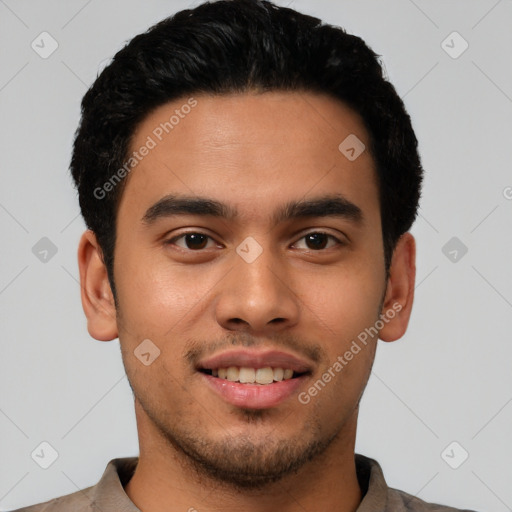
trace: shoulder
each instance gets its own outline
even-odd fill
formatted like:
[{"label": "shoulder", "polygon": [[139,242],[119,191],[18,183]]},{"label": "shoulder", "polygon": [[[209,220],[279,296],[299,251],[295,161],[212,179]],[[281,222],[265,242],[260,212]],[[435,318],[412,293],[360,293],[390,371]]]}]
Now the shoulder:
[{"label": "shoulder", "polygon": [[45,502],[17,509],[10,512],[69,512],[69,510],[73,510],[73,512],[89,512],[94,510],[94,501],[92,494],[93,486],[80,491],[53,499]]},{"label": "shoulder", "polygon": [[115,458],[108,463],[99,482],[95,485],[83,489],[45,502],[18,509],[10,512],[70,512],[103,512],[112,511],[139,512],[124,491],[123,485],[130,479],[134,472],[138,461],[137,457]]},{"label": "shoulder", "polygon": [[424,501],[417,497],[400,490],[392,488],[388,488],[387,505],[386,510],[392,510],[408,512],[475,512],[474,510],[453,508],[449,506]]},{"label": "shoulder", "polygon": [[476,512],[473,510],[459,509],[445,505],[423,501],[419,498],[408,493],[388,486],[384,477],[382,468],[376,460],[360,454],[355,453],[356,470],[360,486],[364,494],[361,504],[356,512],[372,512],[377,510],[385,512]]}]

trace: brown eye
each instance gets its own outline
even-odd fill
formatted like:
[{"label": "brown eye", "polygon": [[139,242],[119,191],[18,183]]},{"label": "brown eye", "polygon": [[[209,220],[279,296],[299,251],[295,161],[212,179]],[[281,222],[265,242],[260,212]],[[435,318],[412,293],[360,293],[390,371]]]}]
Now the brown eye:
[{"label": "brown eye", "polygon": [[306,244],[306,249],[313,250],[321,250],[326,249],[329,239],[335,240],[339,244],[343,245],[341,241],[332,235],[322,232],[312,232],[302,237],[301,240],[305,240]]},{"label": "brown eye", "polygon": [[185,245],[175,244],[179,247],[184,248],[182,249],[199,250],[204,249],[207,245],[209,239],[211,239],[209,236],[202,233],[190,232],[175,237],[167,242],[165,243],[172,245],[178,240],[183,239]]}]

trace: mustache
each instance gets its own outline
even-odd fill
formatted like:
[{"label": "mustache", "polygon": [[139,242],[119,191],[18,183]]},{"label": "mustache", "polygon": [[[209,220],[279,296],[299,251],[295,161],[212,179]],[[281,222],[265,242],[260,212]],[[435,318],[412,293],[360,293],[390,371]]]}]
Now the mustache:
[{"label": "mustache", "polygon": [[196,339],[190,339],[183,353],[183,357],[191,366],[195,367],[200,359],[207,357],[225,349],[233,347],[270,347],[284,350],[285,351],[290,350],[297,354],[305,357],[311,361],[317,364],[327,360],[327,356],[321,345],[303,342],[294,336],[280,334],[276,334],[262,338],[255,337],[246,332],[241,332],[237,333],[229,333],[218,340],[212,341],[199,341]]}]

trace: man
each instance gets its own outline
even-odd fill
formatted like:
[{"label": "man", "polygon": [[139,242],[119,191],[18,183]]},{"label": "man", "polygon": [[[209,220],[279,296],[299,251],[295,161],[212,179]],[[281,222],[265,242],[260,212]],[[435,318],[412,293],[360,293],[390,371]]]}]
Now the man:
[{"label": "man", "polygon": [[251,511],[448,511],[456,509],[428,503],[387,486],[378,462],[354,452],[359,404],[373,364],[378,339],[391,342],[405,334],[412,308],[415,276],[415,241],[409,230],[416,216],[423,173],[410,120],[393,86],[384,79],[377,57],[362,40],[318,20],[262,0],[218,1],[178,13],[135,38],[117,54],[83,98],[81,123],[76,135],[71,170],[78,189],[81,211],[89,229],[82,236],[78,251],[82,302],[91,336],[105,342],[119,337],[123,360],[134,396],[141,457],[111,460],[100,482],[91,488],[22,510],[31,511]]}]

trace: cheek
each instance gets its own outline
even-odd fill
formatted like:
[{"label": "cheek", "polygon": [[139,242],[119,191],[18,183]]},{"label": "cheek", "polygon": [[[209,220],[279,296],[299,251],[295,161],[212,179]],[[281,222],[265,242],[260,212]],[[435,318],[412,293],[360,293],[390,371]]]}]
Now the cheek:
[{"label": "cheek", "polygon": [[311,286],[311,281],[303,283],[303,296],[307,298],[308,308],[312,310],[328,332],[337,337],[342,344],[347,337],[356,336],[363,329],[377,320],[379,312],[379,307],[384,288],[384,275],[378,275],[365,265],[352,265],[325,276],[325,278],[317,281],[317,286]]},{"label": "cheek", "polygon": [[379,333],[375,329],[375,324],[378,319],[379,294],[373,290],[347,284],[344,288],[339,286],[328,295],[318,298],[316,314],[314,318],[320,317],[323,322],[314,321],[319,329],[317,341],[323,344],[326,351],[327,360],[317,374],[313,385],[323,397],[322,400],[325,405],[341,411],[351,404],[355,405],[364,390],[374,358]]},{"label": "cheek", "polygon": [[155,335],[161,335],[167,332],[181,319],[194,308],[201,307],[201,300],[205,298],[213,280],[207,272],[200,279],[197,274],[193,276],[163,257],[150,252],[137,254],[133,252],[127,257],[125,252],[123,258],[119,258],[116,262],[118,270],[116,280],[116,285],[124,318],[129,322],[132,328],[139,327],[151,332]]}]

